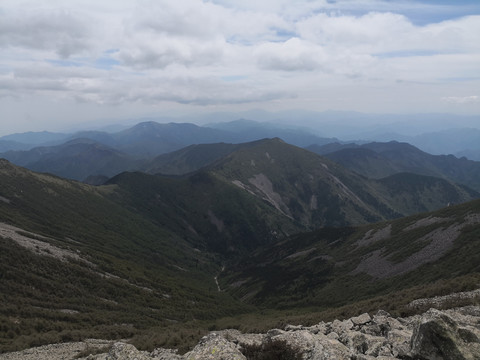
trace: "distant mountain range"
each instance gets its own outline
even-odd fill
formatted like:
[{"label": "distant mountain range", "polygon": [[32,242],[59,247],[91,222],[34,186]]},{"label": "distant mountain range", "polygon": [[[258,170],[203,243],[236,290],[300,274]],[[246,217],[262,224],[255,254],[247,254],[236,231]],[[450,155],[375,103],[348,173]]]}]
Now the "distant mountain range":
[{"label": "distant mountain range", "polygon": [[[243,120],[218,125],[216,129],[212,127],[201,127],[193,124],[181,123],[160,124],[152,121],[140,123],[128,129],[113,133],[94,131],[85,131],[73,134],[57,134],[49,132],[17,134],[0,138],[0,147],[3,151],[0,156],[20,165],[36,171],[50,172],[63,177],[78,180],[84,180],[89,177],[100,175],[110,177],[124,171],[137,169],[162,172],[161,166],[166,162],[160,158],[148,165],[145,164],[157,156],[175,151],[194,144],[232,143],[237,144],[256,140],[270,136],[281,136],[288,142],[301,147],[312,143],[323,144],[337,140],[335,139],[324,139],[313,135],[304,130],[286,129],[267,124]],[[208,158],[204,158],[199,164],[208,163]]]},{"label": "distant mountain range", "polygon": [[[429,153],[436,154],[453,154],[459,157],[467,157],[468,159],[480,161],[480,129],[476,128],[454,128],[436,132],[425,133],[411,138],[407,138],[406,141],[416,146]],[[478,122],[480,125],[480,118]]]},{"label": "distant mountain range", "polygon": [[[451,157],[433,157],[414,148],[404,149],[413,158],[401,161],[400,152],[389,145],[393,149],[376,151],[377,155],[382,152],[381,158],[373,159],[364,151],[363,160],[357,163],[348,160],[349,156],[346,150],[359,147],[358,143],[343,143],[334,138],[320,138],[304,128],[291,128],[245,120],[238,120],[227,123],[210,124],[211,127],[201,127],[193,124],[179,123],[160,124],[152,121],[140,123],[130,128],[114,133],[95,131],[86,131],[73,134],[57,134],[48,132],[16,134],[0,138],[0,156],[20,165],[36,171],[48,172],[67,178],[84,181],[88,179],[94,183],[125,171],[138,170],[150,173],[159,173],[177,175],[196,170],[220,158],[244,143],[266,138],[278,137],[290,144],[303,147],[320,154],[331,153],[336,150],[345,149],[344,156],[329,154],[332,159],[357,172],[373,178],[379,178],[401,172],[412,172],[424,175],[437,176],[477,188],[478,172],[472,169],[477,167],[475,163]],[[455,138],[466,138],[462,145],[469,148],[462,153],[474,157],[476,153],[476,130],[469,131],[470,137],[466,136],[463,130],[457,134],[455,131],[448,141],[444,138],[445,149],[458,149]],[[418,141],[426,146],[433,146],[434,141],[427,142],[429,138],[442,138],[439,133],[418,137]],[[463,169],[460,174],[448,174],[452,166]],[[372,150],[372,146],[363,142],[363,149]],[[405,164],[412,161],[416,162],[415,166]],[[361,154],[357,151],[355,157]],[[384,159],[387,154],[390,158]]]},{"label": "distant mountain range", "polygon": [[331,160],[347,168],[370,178],[378,179],[399,173],[406,172],[437,177],[463,184],[480,191],[480,162],[459,158],[452,155],[430,155],[409,144],[394,142],[385,143],[370,143],[361,145],[353,144],[342,144],[336,143],[323,146],[313,145],[306,149],[327,157]]},{"label": "distant mountain range", "polygon": [[16,134],[0,137],[0,147],[1,151],[15,150],[19,148],[28,150],[36,146],[46,146],[59,145],[65,142],[80,138],[93,140],[129,154],[143,157],[148,156],[153,156],[177,150],[189,145],[224,142],[233,143],[240,143],[252,141],[264,138],[280,137],[291,144],[299,146],[306,146],[312,144],[323,144],[336,141],[336,138],[322,138],[315,135],[308,129],[296,128],[246,120],[238,120],[226,123],[211,124],[207,126],[199,126],[189,123],[158,123],[154,121],[141,122],[130,128],[114,133],[99,131],[84,131],[71,134],[66,134],[46,132]]},{"label": "distant mountain range", "polygon": [[11,151],[1,155],[1,156],[18,165],[23,166],[35,171],[51,173],[65,178],[83,180],[92,175],[100,174],[109,177],[113,176],[123,171],[134,170],[138,168],[141,162],[130,156],[106,145],[94,141],[89,139],[81,138],[72,140],[60,145],[44,147],[36,147],[27,151]]},{"label": "distant mountain range", "polygon": [[[480,197],[478,192],[442,179],[412,174],[400,174],[381,180],[370,180],[349,171],[313,153],[288,144],[278,139],[267,139],[242,145],[225,156],[202,168],[184,176],[170,177],[149,175],[139,172],[121,174],[108,181],[105,185],[116,185],[126,207],[131,208],[176,233],[182,233],[184,238],[196,245],[224,253],[238,253],[278,239],[293,233],[323,226],[342,226],[372,222],[440,208],[450,203],[459,203]],[[199,154],[195,147],[189,147],[190,154]]]},{"label": "distant mountain range", "polygon": [[[355,303],[387,294],[402,294],[388,303],[396,311],[420,294],[438,294],[447,289],[469,288],[479,281],[471,274],[479,271],[477,254],[479,201],[448,207],[433,213],[355,228],[350,226],[433,209],[478,197],[478,193],[443,179],[403,172],[377,181],[358,175],[320,156],[277,139],[267,139],[240,146],[209,165],[188,175],[171,177],[124,171],[101,186],[92,186],[47,174],[35,173],[0,159],[0,288],[2,296],[0,351],[18,349],[46,343],[89,338],[133,337],[136,344],[143,344],[154,336],[166,336],[162,343],[174,346],[197,340],[204,328],[216,326],[215,319],[249,313],[256,318],[259,308],[303,309],[351,306],[349,312],[355,311]],[[166,334],[181,334],[187,340],[180,342]],[[443,281],[440,288],[430,284],[435,280]],[[313,232],[299,233],[322,226],[326,227]],[[246,318],[239,317],[234,323],[243,324]]]},{"label": "distant mountain range", "polygon": [[[389,132],[370,134],[363,134],[363,137],[355,137],[350,139],[364,139],[355,143],[364,143],[373,141],[380,142],[388,142],[394,140],[402,142],[406,142],[426,152],[437,155],[445,155],[452,154],[459,157],[466,157],[471,160],[480,160],[480,129],[476,128],[458,128],[457,125],[452,125],[452,128],[434,132],[428,131],[418,135],[412,136],[401,135],[397,133]],[[480,118],[477,122],[480,123]]]},{"label": "distant mountain range", "polygon": [[[219,243],[220,239],[239,239],[243,233],[256,244],[287,235],[297,231],[325,226],[342,226],[366,223],[399,217],[468,201],[480,197],[476,191],[447,179],[400,171],[381,179],[367,178],[323,157],[275,138],[235,145],[229,144],[211,144],[191,146],[170,154],[163,155],[147,163],[137,161],[113,149],[90,140],[71,141],[56,147],[36,148],[29,151],[38,171],[64,171],[81,177],[87,174],[86,169],[95,169],[95,173],[104,173],[106,169],[122,173],[108,180],[105,184],[116,185],[121,191],[124,205],[150,217],[175,233],[185,228],[184,218],[190,219],[189,230],[183,236],[194,243],[227,251],[240,251],[250,246],[244,243]],[[152,174],[176,175],[176,177],[150,175],[144,172],[122,172],[133,169],[142,167]],[[393,149],[398,143],[382,144],[387,149]],[[193,214],[206,214],[207,226],[204,219]],[[271,237],[272,231],[278,235]],[[406,152],[400,152],[408,158]]]},{"label": "distant mountain range", "polygon": [[[0,163],[0,291],[2,298],[0,316],[0,351],[81,338],[131,338],[143,345],[162,333],[162,343],[174,346],[198,339],[202,328],[216,327],[215,319],[249,313],[256,317],[261,308],[298,309],[350,306],[388,294],[404,294],[398,299],[412,299],[425,284],[432,295],[441,292],[429,282],[444,281],[442,289],[456,288],[457,284],[479,284],[469,273],[478,271],[477,247],[479,203],[480,193],[472,189],[478,182],[475,162],[448,156],[431,156],[410,145],[393,142],[360,145],[330,144],[313,150],[326,150],[330,159],[277,138],[238,143],[185,144],[196,139],[213,141],[227,130],[202,128],[189,124],[166,124],[144,123],[114,134],[91,132],[52,146],[38,146],[26,151],[4,153],[16,162],[40,171],[34,172],[3,159]],[[167,143],[183,147],[173,152],[150,156]],[[96,187],[59,176],[87,179]],[[395,310],[399,312],[404,300],[395,299]],[[249,122],[236,122],[231,126],[250,126]],[[234,324],[241,326],[245,320],[240,317]],[[182,334],[177,339],[167,334]]]}]

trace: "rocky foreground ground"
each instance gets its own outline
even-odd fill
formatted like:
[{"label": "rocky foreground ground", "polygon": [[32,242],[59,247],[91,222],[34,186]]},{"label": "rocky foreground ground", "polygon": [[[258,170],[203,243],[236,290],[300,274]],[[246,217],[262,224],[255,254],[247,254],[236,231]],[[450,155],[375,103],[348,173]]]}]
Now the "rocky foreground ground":
[{"label": "rocky foreground ground", "polygon": [[244,334],[236,330],[225,330],[211,333],[203,338],[191,352],[179,356],[175,351],[166,349],[157,349],[150,353],[137,350],[133,345],[122,342],[111,343],[101,340],[90,340],[80,343],[56,344],[0,355],[0,359],[11,360],[28,359],[73,359],[77,358],[101,360],[120,360],[127,359],[148,360],[155,359],[172,360],[221,359],[225,360],[256,359],[345,359],[357,360],[380,359],[410,359],[433,360],[480,359],[480,306],[469,306],[443,311],[432,309],[423,314],[405,318],[393,318],[387,312],[379,310],[373,317],[366,313],[343,321],[323,322],[310,327],[288,325],[283,329],[273,329],[264,334]]}]

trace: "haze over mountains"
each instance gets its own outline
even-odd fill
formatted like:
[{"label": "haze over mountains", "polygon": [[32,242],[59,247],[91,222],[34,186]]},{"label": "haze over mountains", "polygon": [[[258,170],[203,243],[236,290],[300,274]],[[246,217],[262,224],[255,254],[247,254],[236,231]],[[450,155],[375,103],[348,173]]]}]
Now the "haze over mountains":
[{"label": "haze over mountains", "polygon": [[[66,1],[0,0],[0,353],[46,344],[92,339],[126,340],[155,357],[180,358],[171,352],[150,352],[157,347],[176,348],[183,355],[208,332],[231,328],[215,339],[237,351],[243,344],[230,335],[239,331],[270,334],[260,337],[242,336],[252,351],[234,355],[248,360],[290,358],[339,358],[362,360],[387,357],[402,360],[451,358],[452,350],[441,354],[437,332],[406,334],[402,321],[428,309],[409,306],[414,300],[468,291],[473,296],[449,298],[447,306],[478,305],[480,298],[480,92],[480,2],[472,0],[308,0],[244,1],[222,0],[70,0]],[[457,343],[474,350],[453,350],[462,359],[480,358],[480,329],[473,328],[480,310],[475,306],[469,321],[448,321],[448,315],[438,313]],[[202,357],[220,360],[224,346],[203,346]],[[417,338],[430,341],[430,356],[412,352]],[[89,348],[70,357],[94,359],[118,356],[87,353],[98,350]],[[299,345],[266,341],[286,331]],[[315,325],[309,331],[289,324]],[[343,356],[329,350],[341,345]]]},{"label": "haze over mountains", "polygon": [[346,314],[355,314],[358,306],[370,308],[388,294],[392,311],[401,311],[408,302],[420,296],[476,287],[478,270],[477,247],[480,207],[480,163],[451,155],[432,155],[402,141],[345,143],[336,138],[323,138],[303,130],[244,120],[204,127],[191,124],[145,122],[115,133],[89,131],[73,134],[31,133],[13,135],[2,140],[5,146],[24,146],[26,150],[10,150],[0,154],[0,200],[1,289],[3,306],[0,316],[6,326],[0,329],[1,351],[18,349],[42,343],[80,339],[94,336],[106,338],[133,338],[136,344],[147,348],[153,336],[163,336],[157,343],[180,347],[178,340],[168,334],[183,334],[183,344],[196,342],[199,335],[225,317],[232,317],[248,328],[248,316],[265,316],[265,325],[276,317],[261,312],[292,310],[305,314],[311,311],[330,311],[344,305]]},{"label": "haze over mountains", "polygon": [[[285,126],[268,122],[258,122],[247,120],[236,120],[225,123],[212,123],[206,126],[199,126],[188,123],[172,123],[162,124],[151,121],[140,123],[130,128],[112,133],[101,131],[86,131],[70,134],[44,132],[36,133],[13,134],[0,138],[0,156],[20,165],[36,171],[50,172],[60,176],[78,180],[83,180],[93,176],[111,177],[123,171],[134,170],[179,174],[183,171],[196,170],[187,166],[182,170],[176,169],[170,164],[168,169],[161,167],[168,161],[169,154],[154,160],[157,156],[175,151],[193,145],[225,143],[222,150],[218,145],[215,150],[210,150],[210,158],[207,154],[197,161],[198,168],[213,160],[227,153],[228,144],[240,144],[266,138],[278,137],[290,144],[302,147],[316,147],[334,143],[341,143],[345,147],[355,147],[347,144],[365,144],[372,140],[397,139],[408,142],[432,154],[457,154],[462,157],[467,156],[472,160],[477,159],[476,155],[480,149],[480,130],[466,128],[433,133],[425,133],[414,136],[378,135],[364,133],[365,138],[356,138],[354,143],[343,140],[348,138],[320,136],[321,131],[302,127]],[[438,171],[424,171],[420,174],[439,176]],[[391,130],[402,129],[404,125],[392,124]],[[369,176],[375,177],[394,173],[376,174],[369,172]],[[323,154],[327,152],[328,147],[316,151]],[[469,124],[474,121],[468,117],[464,124]],[[418,163],[418,171],[424,165]],[[403,170],[411,171],[411,167]],[[335,129],[342,134],[338,127]],[[322,127],[323,134],[326,127]],[[432,156],[429,161],[434,161]]]}]

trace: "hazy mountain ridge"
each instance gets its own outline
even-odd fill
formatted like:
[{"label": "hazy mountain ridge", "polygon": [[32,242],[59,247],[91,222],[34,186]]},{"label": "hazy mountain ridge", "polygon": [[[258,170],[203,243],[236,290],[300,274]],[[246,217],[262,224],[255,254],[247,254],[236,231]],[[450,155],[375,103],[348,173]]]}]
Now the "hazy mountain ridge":
[{"label": "hazy mountain ridge", "polygon": [[465,155],[468,159],[480,161],[480,129],[476,128],[451,128],[451,129],[440,131],[421,134],[406,140],[410,143],[429,153],[436,154],[453,154],[460,157]]},{"label": "hazy mountain ridge", "polygon": [[137,169],[142,166],[143,162],[117,150],[108,146],[89,139],[81,138],[77,138],[60,145],[45,147],[36,147],[27,151],[12,151],[1,154],[2,157],[18,165],[26,167],[34,171],[45,172],[51,173],[66,178],[78,180],[83,180],[89,176],[94,175],[102,175],[110,177],[124,171]]},{"label": "hazy mountain ridge", "polygon": [[[161,176],[138,172],[123,172],[107,181],[106,185],[94,187],[46,174],[36,173],[0,160],[0,235],[2,279],[0,286],[6,305],[0,314],[6,325],[0,334],[2,348],[11,350],[43,343],[81,339],[86,337],[123,338],[135,336],[139,343],[152,336],[150,328],[162,326],[161,334],[181,332],[193,343],[203,324],[215,318],[255,311],[257,305],[285,308],[315,306],[322,309],[364,301],[388,291],[401,292],[416,284],[476,272],[476,256],[466,242],[457,253],[473,260],[462,264],[457,256],[455,265],[434,257],[431,264],[439,264],[452,272],[400,273],[400,282],[374,277],[372,261],[386,267],[386,273],[396,272],[397,266],[436,242],[432,234],[471,232],[475,236],[476,224],[462,225],[467,216],[460,211],[458,221],[446,220],[442,229],[413,230],[400,234],[400,227],[409,228],[414,222],[392,225],[391,242],[386,242],[384,224],[362,228],[344,227],[400,217],[478,198],[479,193],[444,179],[409,173],[397,173],[381,179],[369,179],[325,158],[276,138],[241,144],[211,144],[193,145],[143,163],[116,149],[89,139],[75,139],[55,147],[38,147],[28,152],[37,163],[49,158],[42,168],[61,165],[76,171],[84,170],[80,164],[91,164],[87,172],[104,173],[116,163],[121,171],[130,161],[145,171],[170,173],[177,176]],[[382,149],[383,153],[402,151],[403,144],[376,144],[375,154]],[[317,235],[301,232],[324,226],[338,226],[317,231],[322,240],[315,250]],[[422,159],[422,152],[412,147],[403,155],[406,162],[412,154]],[[443,251],[453,251],[461,245],[448,243]],[[246,253],[250,256],[241,266],[235,265]],[[476,214],[477,202],[466,204]],[[367,244],[356,248],[351,245],[357,241]],[[11,322],[12,317],[22,319],[21,323]],[[169,337],[168,344],[176,344],[176,339]],[[182,325],[190,320],[197,325]]]},{"label": "hazy mountain ridge", "polygon": [[26,145],[30,146],[56,143],[67,139],[69,135],[65,133],[58,133],[46,131],[40,132],[30,132],[20,133],[3,136],[0,139],[0,140],[4,141],[12,141]]},{"label": "hazy mountain ridge", "polygon": [[321,154],[351,170],[370,178],[381,178],[402,172],[408,172],[430,176],[434,176],[466,185],[480,191],[480,162],[456,157],[452,155],[431,155],[409,144],[394,141],[386,143],[369,143],[361,145],[353,144],[332,144],[325,146],[309,146],[309,150]]},{"label": "hazy mountain ridge", "polygon": [[[338,237],[351,241],[353,234],[362,232],[368,244],[365,228],[346,228],[318,230],[329,240],[325,243],[334,253],[320,248],[313,258],[306,258],[313,242],[311,234],[291,235],[310,227],[371,222],[381,218],[401,216],[397,200],[382,194],[392,193],[396,196],[418,190],[415,197],[406,200],[405,213],[439,205],[424,200],[442,184],[454,185],[444,180],[414,175],[412,181],[399,180],[404,190],[386,180],[369,180],[309,151],[290,145],[278,139],[266,139],[241,146],[219,159],[203,169],[181,177],[156,176],[138,172],[119,174],[103,186],[95,187],[49,175],[35,173],[2,160],[0,164],[0,216],[2,227],[1,235],[2,273],[7,275],[0,282],[6,305],[0,312],[5,324],[2,348],[11,350],[36,344],[96,336],[113,337],[151,336],[148,329],[161,324],[166,332],[175,320],[180,329],[184,321],[201,321],[255,310],[243,302],[268,304],[273,300],[282,307],[320,305],[316,300],[318,284],[332,284],[333,292],[327,307],[347,304],[382,293],[388,284],[379,280],[364,282],[362,273],[349,277],[343,271],[359,265],[350,261],[338,272],[332,264],[336,249],[345,255],[353,253]],[[253,274],[244,282],[253,260],[258,266],[263,251],[275,257],[279,248],[292,262],[301,261],[301,265],[262,267],[263,274]],[[421,249],[425,241],[399,250],[400,240],[385,245],[400,261],[414,249]],[[249,253],[251,259],[241,268],[232,265],[243,254]],[[475,272],[476,257],[472,255],[472,262],[464,263],[462,269]],[[28,249],[16,241],[20,236],[31,245]],[[221,272],[222,260],[227,269],[220,275],[220,289],[215,282]],[[337,288],[359,290],[347,296]],[[63,259],[52,257],[56,250],[66,255]],[[218,290],[237,283],[228,293]],[[22,319],[21,323],[11,322],[12,317]],[[406,287],[398,286],[390,289],[401,291]],[[475,211],[478,202],[469,205]],[[359,250],[353,255],[368,254]],[[463,251],[472,251],[467,245]],[[15,304],[21,304],[22,313]]]},{"label": "hazy mountain ridge", "polygon": [[5,140],[0,140],[0,152],[15,151],[26,150],[33,146],[31,146],[23,144],[18,142]]},{"label": "hazy mountain ridge", "polygon": [[241,119],[235,121],[216,123],[210,123],[205,126],[230,132],[232,135],[233,142],[240,143],[249,142],[264,138],[280,138],[290,144],[302,147],[312,144],[325,144],[337,141],[339,140],[334,138],[319,137],[313,129],[282,125],[278,123],[252,121],[252,120]]},{"label": "hazy mountain ridge", "polygon": [[[387,142],[392,140],[408,142],[428,152],[436,154],[458,154],[463,151],[478,151],[479,116],[464,116],[456,114],[369,114],[350,111],[327,111],[321,112],[298,110],[271,112],[260,110],[252,110],[247,112],[201,114],[194,116],[171,118],[149,118],[139,119],[137,123],[149,123],[157,121],[163,124],[168,122],[205,124],[200,127],[228,130],[236,138],[236,142],[247,142],[253,140],[251,130],[255,130],[258,135],[257,139],[265,137],[279,137],[290,143],[299,146],[305,146],[316,143],[324,144],[324,140],[333,141],[337,138],[347,142],[358,141],[370,142],[375,141]],[[31,145],[56,145],[48,142],[52,140],[66,140],[89,131],[82,130],[75,135],[44,132],[13,134],[0,137],[0,141],[9,140]],[[295,142],[289,135],[296,136],[301,135],[306,136],[299,141],[306,142],[306,138],[318,138],[323,141],[312,141],[304,144]],[[98,134],[102,133],[110,135],[121,133],[117,128],[125,128],[126,125],[110,127],[115,131],[94,131]],[[234,142],[233,138],[228,139],[220,139],[213,142]]]},{"label": "hazy mountain ridge", "polygon": [[406,176],[410,181],[401,182],[403,186],[399,187],[395,179],[400,179],[400,175],[390,180],[370,180],[347,170],[335,163],[303,149],[287,144],[279,139],[257,142],[255,146],[247,147],[236,151],[208,167],[213,174],[266,201],[286,216],[307,226],[315,228],[322,226],[341,226],[375,221],[412,214],[417,212],[437,209],[451,203],[459,203],[480,197],[478,193],[472,190],[458,186],[445,180],[422,176]]},{"label": "hazy mountain ridge", "polygon": [[211,164],[223,157],[244,146],[250,146],[251,143],[239,144],[216,143],[214,144],[207,144],[191,145],[176,151],[160,155],[149,162],[143,170],[148,173],[154,174],[183,175],[194,171]]},{"label": "hazy mountain ridge", "polygon": [[[36,171],[51,172],[57,175],[76,180],[83,180],[89,176],[97,176],[101,175],[110,177],[123,171],[132,170],[143,170],[152,173],[159,172],[171,174],[180,174],[195,170],[228,153],[227,145],[217,145],[212,149],[208,150],[207,144],[225,143],[236,144],[262,139],[265,134],[283,135],[294,143],[303,145],[313,142],[323,143],[330,140],[319,138],[304,131],[292,129],[288,130],[271,124],[267,126],[257,122],[247,122],[249,126],[245,127],[245,121],[223,124],[224,129],[202,127],[188,123],[173,123],[161,124],[150,120],[121,131],[113,133],[98,131],[84,131],[73,134],[37,133],[16,134],[2,138],[2,148],[9,151],[4,151],[1,156],[21,166],[25,166]],[[110,163],[105,163],[103,167],[89,163],[87,158],[92,149],[85,147],[85,154],[77,152],[73,155],[67,147],[75,142],[87,143],[93,141],[111,149]],[[172,163],[168,164],[170,157],[166,156],[153,159],[159,155],[173,152],[192,145],[199,145],[204,155],[196,154],[194,161],[190,161],[191,165],[187,165],[188,159],[175,161],[184,161],[182,170]],[[31,141],[27,144],[13,143],[7,139],[16,139],[22,141]],[[244,124],[241,132],[233,132],[238,123]],[[74,164],[83,170],[77,171],[72,168]],[[118,167],[123,160],[125,165],[123,169]],[[214,155],[213,151],[222,151]],[[81,159],[82,155],[85,159],[82,163]],[[46,142],[44,146],[37,145]]]},{"label": "hazy mountain ridge", "polygon": [[[216,145],[217,157],[206,146],[221,143],[238,144],[257,140],[267,137],[279,137],[288,143],[299,146],[305,146],[312,151],[323,154],[334,149],[358,147],[354,144],[326,145],[339,139],[319,137],[314,132],[304,128],[245,120],[237,120],[232,122],[209,125],[217,128],[202,127],[188,123],[172,123],[162,124],[151,121],[142,122],[130,128],[112,133],[100,131],[84,131],[73,134],[35,133],[16,134],[1,138],[0,148],[7,150],[11,146],[11,150],[0,155],[18,164],[37,171],[52,172],[57,175],[82,181],[89,176],[105,176],[110,177],[126,170],[140,170],[152,173],[159,172],[167,174],[181,174],[198,169],[228,153],[225,145]],[[114,155],[124,159],[125,166],[123,169],[118,167],[121,161],[113,161],[109,167],[106,163],[102,170],[89,163],[81,163],[80,155],[76,153],[76,158],[71,157],[69,151],[63,151],[62,143],[67,144],[78,139],[89,139],[122,153]],[[440,172],[425,165],[426,160],[415,167],[398,164],[393,165],[387,161],[359,172],[368,176],[378,178],[388,176],[399,171],[409,171],[432,176],[439,176]],[[164,156],[152,161],[155,157],[176,151],[192,145],[201,145],[195,161],[186,159],[175,158],[180,153]],[[466,173],[456,178],[444,177],[471,186],[476,182],[477,173],[470,175]],[[13,143],[7,139],[14,139],[31,142],[31,144]],[[76,173],[70,164],[76,164],[84,169]],[[409,149],[409,155],[419,157],[419,155]],[[44,141],[50,141],[47,145],[37,146]],[[58,152],[58,156],[44,152]],[[436,168],[449,165],[435,164]],[[474,140],[468,142],[473,149]],[[193,156],[187,154],[187,148],[183,156]],[[476,150],[464,150],[470,152]],[[175,162],[179,162],[178,167]]]}]

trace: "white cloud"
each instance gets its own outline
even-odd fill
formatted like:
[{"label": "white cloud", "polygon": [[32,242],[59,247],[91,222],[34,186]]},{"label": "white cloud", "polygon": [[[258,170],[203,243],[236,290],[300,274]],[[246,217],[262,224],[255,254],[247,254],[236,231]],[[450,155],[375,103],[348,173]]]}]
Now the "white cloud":
[{"label": "white cloud", "polygon": [[[374,103],[400,108],[402,102],[413,108],[424,109],[422,103],[441,103],[441,110],[462,102],[450,94],[475,94],[480,85],[480,16],[474,15],[440,21],[427,21],[425,25],[420,25],[407,16],[412,12],[427,14],[431,12],[446,14],[446,8],[410,1],[355,0],[351,1],[266,0],[262,1],[204,0],[102,0],[48,0],[1,0],[0,5],[0,97],[20,99],[44,95],[62,102],[73,99],[94,104],[126,105],[158,108],[159,104],[195,104],[199,106],[251,104],[267,108],[279,100],[283,106],[309,106],[321,110],[332,106],[364,111],[367,103],[374,110]],[[471,99],[464,103],[479,104]]]},{"label": "white cloud", "polygon": [[446,97],[442,98],[442,100],[448,102],[448,103],[461,104],[480,103],[480,96],[472,95],[471,96],[455,97],[454,96]]},{"label": "white cloud", "polygon": [[378,13],[374,12],[361,16],[331,16],[324,13],[307,18],[297,24],[297,30],[301,37],[333,49],[347,47],[355,52],[372,54],[393,53],[404,54],[409,50],[413,55],[416,51],[424,53],[431,52],[449,53],[456,52],[474,52],[480,50],[480,43],[477,38],[480,31],[480,16],[474,16],[423,26],[415,26],[403,15],[388,13]]},{"label": "white cloud", "polygon": [[209,41],[200,41],[193,39],[185,39],[179,40],[163,35],[158,36],[147,36],[137,37],[130,39],[130,43],[119,51],[115,56],[123,64],[137,69],[164,68],[172,64],[189,66],[196,65],[213,65],[222,59],[224,43],[221,39],[213,39]]},{"label": "white cloud", "polygon": [[167,102],[174,102],[182,104],[206,105],[233,104],[255,103],[285,98],[291,98],[295,96],[294,94],[282,91],[265,90],[242,85],[226,83],[222,82],[217,79],[207,78],[173,77],[166,77],[162,78],[146,79],[137,83],[131,87],[129,82],[120,83],[114,82],[107,84],[108,89],[100,88],[85,95],[83,92],[78,93],[78,97],[84,101],[93,101],[102,104],[140,103],[157,106]]},{"label": "white cloud", "polygon": [[16,47],[37,50],[54,51],[60,58],[67,58],[73,54],[80,53],[89,47],[92,35],[89,31],[88,22],[83,18],[77,14],[64,11],[30,11],[23,9],[20,11],[15,11],[11,13],[5,14],[0,13],[0,48]]},{"label": "white cloud", "polygon": [[298,38],[292,38],[284,42],[278,43],[269,42],[259,45],[254,54],[261,69],[290,71],[307,71],[319,69],[327,63],[327,56],[321,47]]}]

